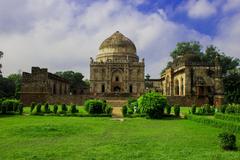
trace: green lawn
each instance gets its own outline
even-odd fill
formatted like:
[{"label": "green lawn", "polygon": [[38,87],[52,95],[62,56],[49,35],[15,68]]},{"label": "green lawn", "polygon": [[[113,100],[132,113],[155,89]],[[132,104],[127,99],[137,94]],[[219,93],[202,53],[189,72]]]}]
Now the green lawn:
[{"label": "green lawn", "polygon": [[[179,159],[188,160],[237,160],[240,156],[240,151],[231,152],[223,151],[219,148],[217,136],[222,130],[187,120],[150,120],[143,118],[129,118],[122,122],[113,120],[110,118],[93,118],[71,117],[26,116],[7,116],[5,117],[0,117],[0,159],[58,159],[91,159],[89,160],[98,159],[106,160],[110,159],[114,160],[141,159],[161,159],[165,160],[170,159],[174,160]],[[238,146],[240,145],[238,140]],[[238,139],[240,138],[238,134]]]}]

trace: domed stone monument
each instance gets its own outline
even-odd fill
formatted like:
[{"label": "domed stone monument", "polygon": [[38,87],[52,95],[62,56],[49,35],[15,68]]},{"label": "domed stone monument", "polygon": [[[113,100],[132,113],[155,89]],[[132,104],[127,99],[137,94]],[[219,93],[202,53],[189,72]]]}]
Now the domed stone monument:
[{"label": "domed stone monument", "polygon": [[133,42],[128,38],[122,34],[118,31],[103,41],[99,48],[98,54],[95,61],[92,57],[91,59],[90,66],[90,92],[96,95],[111,96],[119,95],[124,96],[138,96],[144,92],[144,59],[139,63],[139,58],[136,53],[137,51],[135,46]]}]

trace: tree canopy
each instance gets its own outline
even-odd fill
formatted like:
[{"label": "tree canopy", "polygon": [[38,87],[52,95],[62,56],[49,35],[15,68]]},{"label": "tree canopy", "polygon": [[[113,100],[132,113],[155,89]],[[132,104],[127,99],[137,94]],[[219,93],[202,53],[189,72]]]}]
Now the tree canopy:
[{"label": "tree canopy", "polygon": [[70,85],[70,91],[75,94],[76,94],[79,89],[82,89],[87,87],[88,85],[84,80],[83,82],[84,75],[83,77],[82,73],[71,71],[66,71],[62,72],[56,72],[55,74],[69,81]]},{"label": "tree canopy", "polygon": [[240,60],[237,58],[231,57],[224,54],[226,53],[220,52],[220,50],[218,48],[212,45],[211,45],[206,48],[205,53],[203,57],[203,60],[209,62],[207,63],[213,64],[216,56],[218,55],[219,57],[219,62],[222,68],[222,74],[225,76],[228,72],[229,71],[236,69],[239,65],[240,64]]},{"label": "tree canopy", "polygon": [[19,94],[20,96],[19,92],[21,91],[22,75],[19,73],[17,74],[10,74],[7,78],[13,82],[14,82],[15,86],[15,97],[18,98],[19,98]]},{"label": "tree canopy", "polygon": [[15,95],[15,89],[16,87],[14,81],[11,80],[7,78],[1,77],[0,78],[0,98],[7,98],[14,97]]},{"label": "tree canopy", "polygon": [[195,41],[190,41],[192,42],[181,42],[177,43],[176,47],[170,54],[170,56],[174,59],[178,57],[179,56],[186,54],[195,54],[201,57],[203,55],[202,48],[201,44],[199,42]]}]

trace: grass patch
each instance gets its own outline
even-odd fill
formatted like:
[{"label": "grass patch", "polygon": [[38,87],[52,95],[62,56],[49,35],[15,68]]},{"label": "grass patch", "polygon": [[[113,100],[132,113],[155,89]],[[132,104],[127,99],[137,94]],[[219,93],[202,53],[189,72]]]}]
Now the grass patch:
[{"label": "grass patch", "polygon": [[[223,130],[187,120],[151,120],[143,118],[126,118],[123,122],[111,120],[111,118],[81,118],[77,117],[23,116],[14,116],[12,117],[4,117],[0,119],[0,140],[0,159],[53,159],[98,159],[103,160],[108,159],[112,160],[121,159],[161,159],[204,160],[237,160],[240,156],[240,151],[230,152],[223,151],[219,146],[217,135]],[[240,136],[237,133],[237,137],[239,140]],[[236,145],[240,145],[238,140]]]}]

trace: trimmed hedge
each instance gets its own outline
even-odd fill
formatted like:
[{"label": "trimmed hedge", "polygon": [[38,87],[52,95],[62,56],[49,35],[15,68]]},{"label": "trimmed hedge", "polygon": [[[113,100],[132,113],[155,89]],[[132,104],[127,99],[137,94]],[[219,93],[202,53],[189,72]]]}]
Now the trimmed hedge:
[{"label": "trimmed hedge", "polygon": [[16,112],[18,111],[18,107],[20,103],[20,101],[15,99],[6,99],[2,101],[0,106],[2,113],[2,114],[6,114],[8,112]]},{"label": "trimmed hedge", "polygon": [[240,114],[240,104],[228,104],[226,108],[225,113],[232,114]]},{"label": "trimmed hedge", "polygon": [[52,116],[67,117],[112,117],[112,115],[108,114],[87,114],[73,113],[60,114],[56,114],[50,113],[52,114],[42,114],[42,116]]},{"label": "trimmed hedge", "polygon": [[221,113],[215,113],[214,117],[217,119],[219,119],[229,121],[240,122],[240,115],[225,114]]},{"label": "trimmed hedge", "polygon": [[91,114],[111,114],[112,112],[112,107],[109,105],[107,105],[105,100],[95,99],[88,99],[90,100],[86,100],[84,104],[85,108],[86,111]]},{"label": "trimmed hedge", "polygon": [[226,121],[218,119],[211,119],[206,117],[193,115],[187,115],[187,119],[197,122],[212,126],[214,127],[221,128],[231,131],[231,132],[240,133],[240,124],[228,121]]}]

